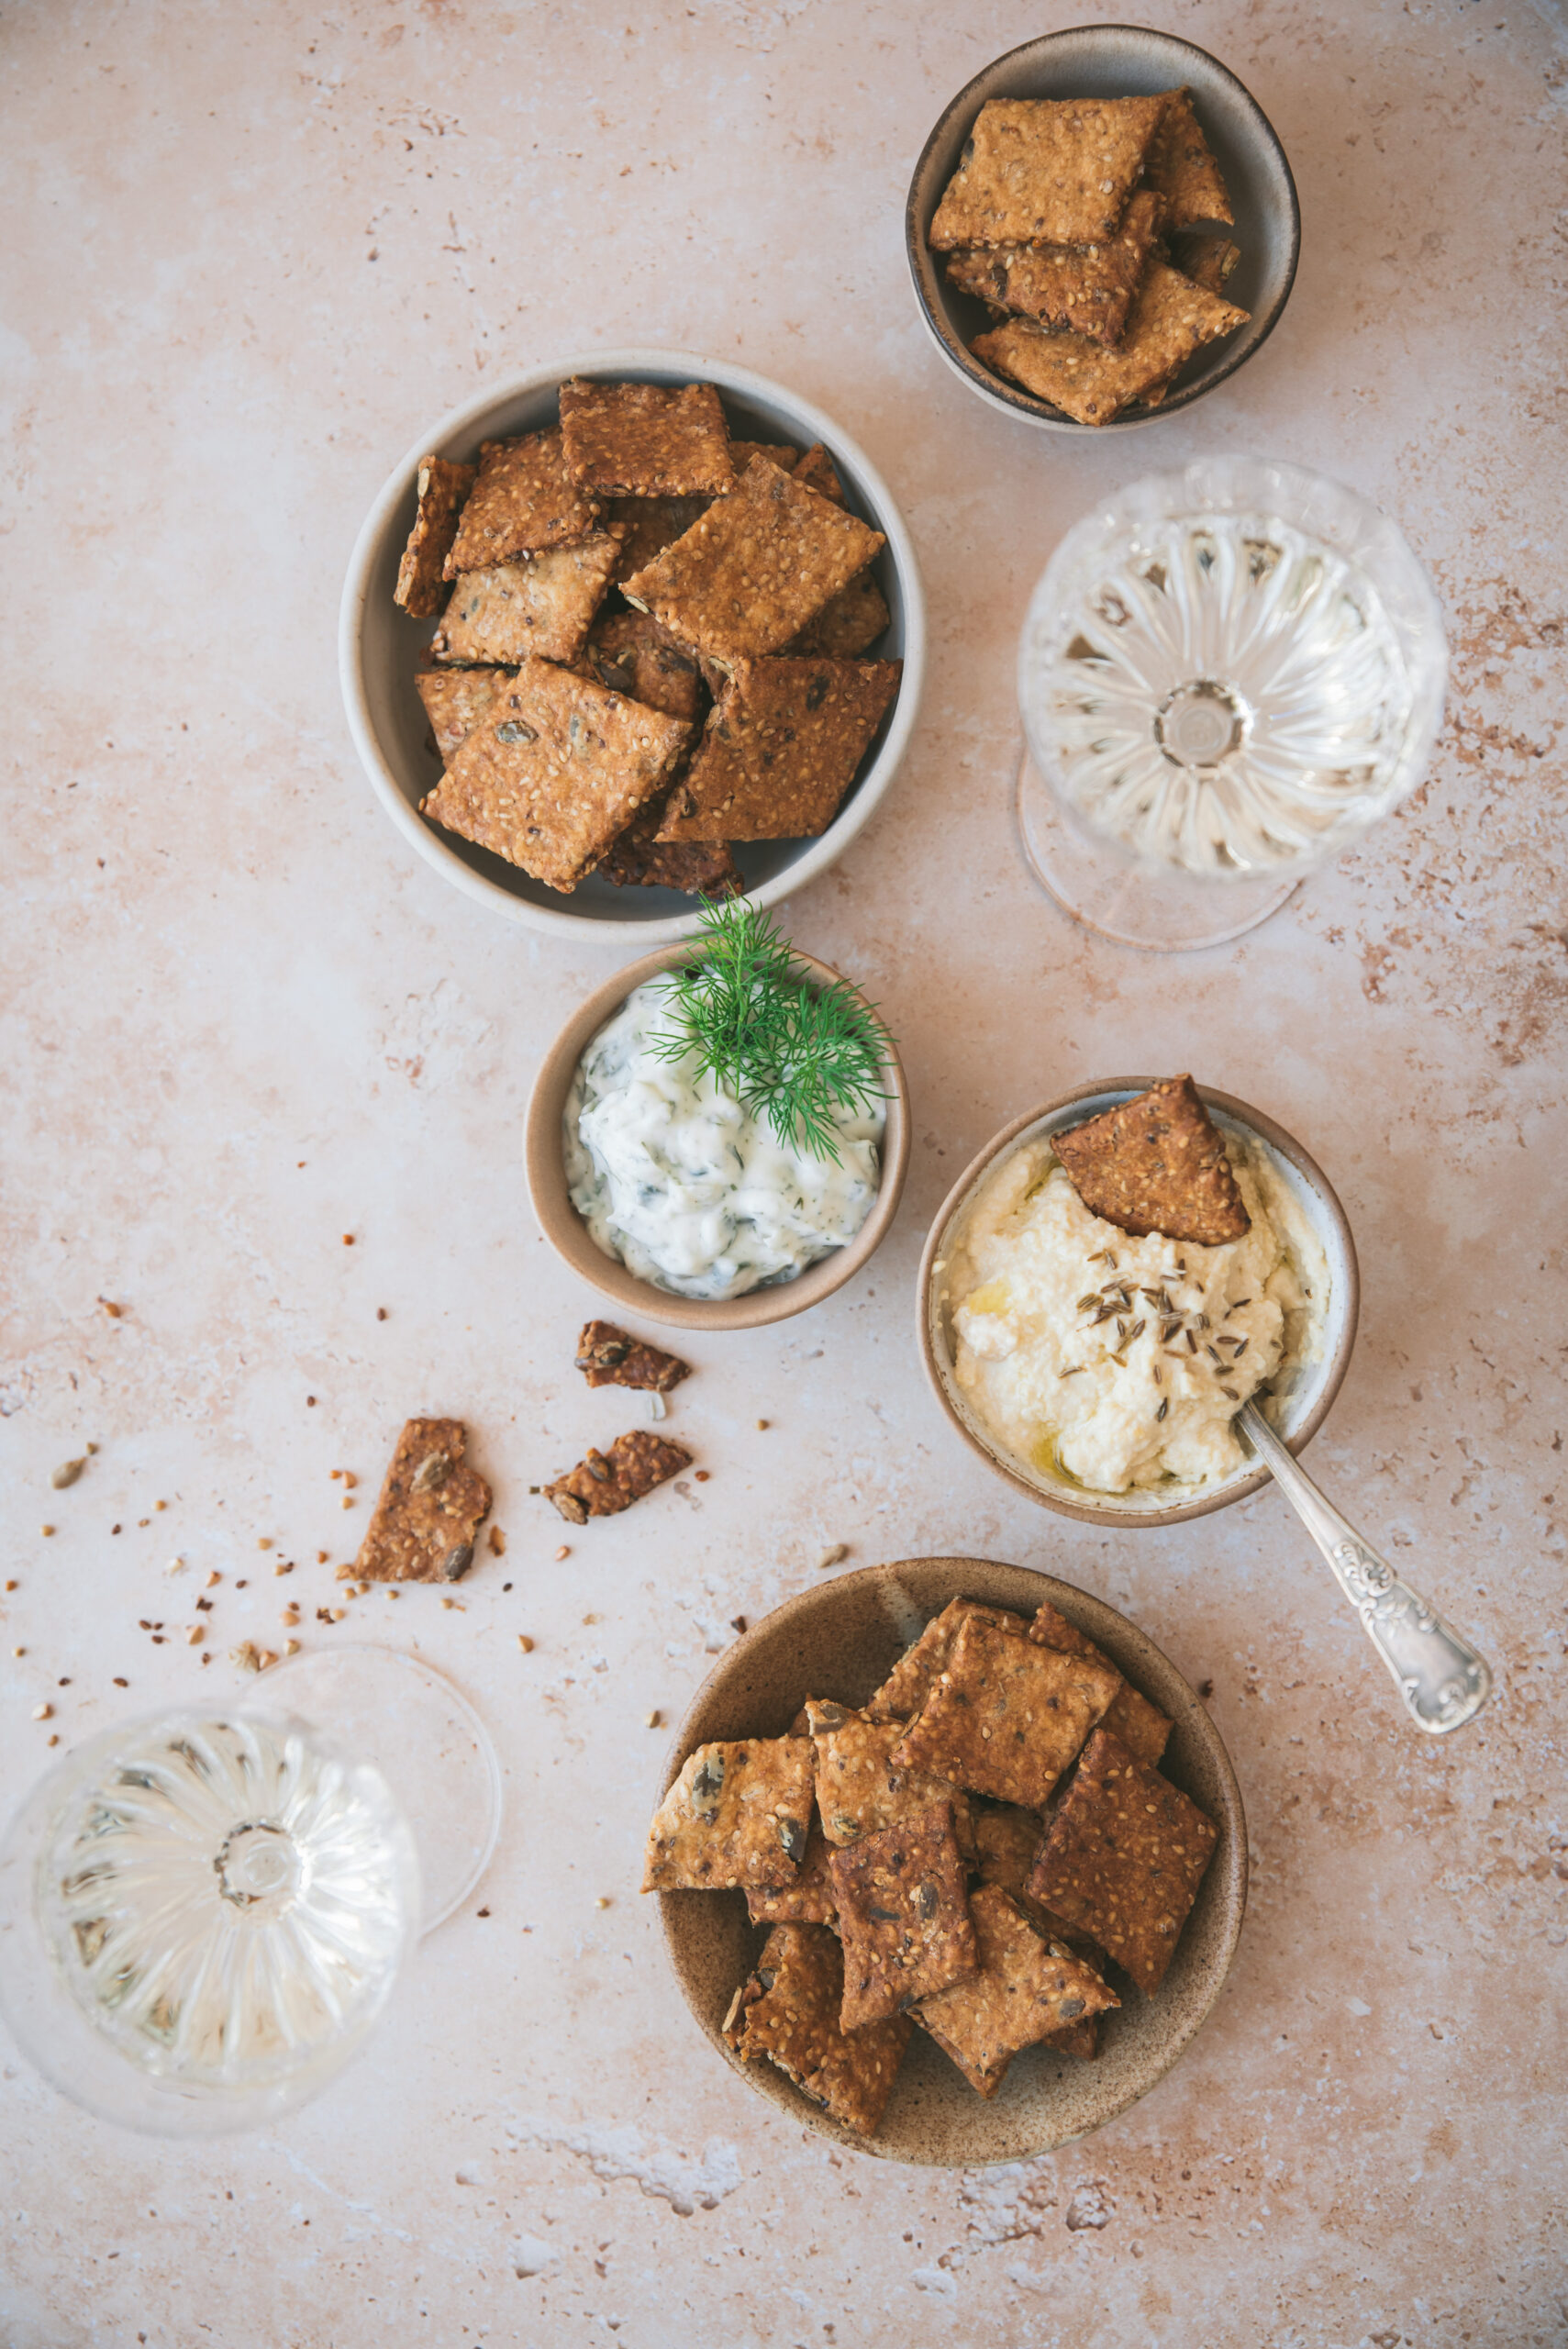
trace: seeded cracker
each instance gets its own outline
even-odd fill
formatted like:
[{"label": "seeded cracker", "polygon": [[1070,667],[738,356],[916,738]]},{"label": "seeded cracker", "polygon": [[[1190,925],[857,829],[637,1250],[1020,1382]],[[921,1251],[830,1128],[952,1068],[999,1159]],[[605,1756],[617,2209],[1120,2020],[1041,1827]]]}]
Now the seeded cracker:
[{"label": "seeded cracker", "polygon": [[883,549],[884,537],[761,457],[754,458],[729,495],[717,499],[684,536],[622,584],[628,600],[646,609],[685,643],[727,660],[777,651]]},{"label": "seeded cracker", "polygon": [[817,1802],[828,1842],[839,1848],[946,1801],[952,1806],[955,1838],[966,1859],[973,1853],[973,1833],[967,1797],[943,1778],[917,1773],[893,1764],[890,1754],[904,1734],[902,1723],[875,1724],[858,1712],[835,1702],[807,1699],[808,1728],[815,1745]]},{"label": "seeded cracker", "polygon": [[1049,326],[1064,327],[1112,348],[1118,343],[1159,224],[1161,200],[1148,190],[1136,190],[1114,236],[1100,244],[1078,247],[1042,244],[962,248],[949,255],[946,273],[956,288],[1004,309],[1029,314]]},{"label": "seeded cracker", "polygon": [[1224,1144],[1188,1074],[1182,1074],[1107,1112],[1053,1138],[1053,1148],[1074,1187],[1089,1210],[1137,1237],[1154,1232],[1178,1241],[1215,1246],[1243,1238],[1251,1223],[1231,1170]]},{"label": "seeded cracker", "polygon": [[662,842],[657,838],[664,821],[666,796],[662,795],[647,806],[611,845],[595,870],[597,875],[617,886],[662,886],[710,898],[728,898],[744,894],[743,880],[726,842]]},{"label": "seeded cracker", "polygon": [[913,2026],[903,2015],[847,2033],[840,2026],[844,1965],[839,1943],[818,1924],[781,1924],[770,1934],[753,1974],[737,1993],[725,2026],[725,2037],[744,2059],[770,2059],[834,2120],[865,2136],[873,2133],[880,2122]]},{"label": "seeded cracker", "polygon": [[840,2021],[846,2032],[883,2020],[975,1971],[978,1961],[950,1804],[944,1803],[834,1853],[828,1865],[844,1954],[845,1983]]},{"label": "seeded cracker", "polygon": [[431,670],[419,673],[414,681],[428,717],[437,750],[444,768],[495,701],[497,691],[510,683],[510,673],[501,668],[464,670]]},{"label": "seeded cracker", "polygon": [[476,478],[476,468],[450,462],[432,454],[422,459],[417,475],[417,517],[401,561],[394,596],[395,603],[415,618],[433,617],[441,609],[443,562],[457,530],[460,510]]},{"label": "seeded cracker", "polygon": [[600,530],[598,501],[581,493],[567,472],[560,430],[550,429],[514,440],[482,444],[478,479],[464,507],[456,540],[446,560],[445,577],[484,569],[585,540]]},{"label": "seeded cracker", "polygon": [[842,483],[823,444],[817,443],[811,446],[790,471],[797,484],[810,488],[841,507],[846,504]]},{"label": "seeded cracker", "polygon": [[912,2012],[984,2097],[995,2095],[1013,2054],[1062,2029],[1120,2003],[1096,1972],[1042,1936],[999,1886],[982,1886],[971,1897],[971,1910],[981,1967],[972,1978],[921,2000]]},{"label": "seeded cracker", "polygon": [[438,662],[515,664],[533,655],[565,663],[578,658],[619,555],[618,542],[606,532],[572,546],[459,576],[430,644]]},{"label": "seeded cracker", "polygon": [[492,1487],[474,1471],[462,1465],[466,1439],[463,1422],[445,1419],[414,1419],[405,1424],[356,1560],[354,1574],[360,1580],[385,1582],[450,1582],[462,1579],[473,1564],[473,1542],[492,1504]]},{"label": "seeded cracker", "polygon": [[835,660],[849,660],[868,651],[890,623],[890,612],[880,587],[868,568],[833,596],[784,649],[787,657],[803,658],[820,656]]},{"label": "seeded cracker", "polygon": [[837,1914],[828,1871],[831,1849],[823,1834],[819,1820],[814,1817],[808,1832],[805,1854],[795,1876],[787,1886],[747,1889],[748,1916],[752,1922],[780,1923],[787,1921],[835,1925]]},{"label": "seeded cracker", "polygon": [[1151,261],[1133,303],[1120,344],[1113,352],[1084,336],[1047,332],[1031,319],[1013,318],[998,328],[977,337],[971,347],[977,358],[1084,425],[1103,425],[1132,401],[1146,397],[1200,347],[1234,331],[1248,321],[1248,314],[1200,288],[1160,262]]},{"label": "seeded cracker", "polygon": [[[1124,1742],[1141,1762],[1151,1767],[1157,1765],[1164,1751],[1173,1726],[1170,1720],[1125,1680],[1104,1717],[1103,1725]],[[1084,1656],[1109,1665],[1109,1659],[1048,1601],[1040,1607],[1028,1632],[1030,1639],[1062,1653]]]},{"label": "seeded cracker", "polygon": [[1131,97],[1107,100],[990,101],[981,109],[959,170],[948,185],[932,223],[929,241],[933,250],[1015,243],[1093,244],[1114,234],[1165,106],[1164,97]]},{"label": "seeded cracker", "polygon": [[691,1753],[650,1824],[642,1891],[784,1886],[793,1881],[806,1849],[812,1798],[812,1758],[808,1741],[786,1737],[713,1742]]},{"label": "seeded cracker", "polygon": [[1048,1825],[1042,1815],[1007,1804],[975,1804],[973,1817],[976,1849],[975,1872],[980,1884],[1000,1886],[1050,1938],[1060,1942],[1091,1965],[1099,1965],[1103,1954],[1090,1937],[1031,1898],[1028,1888],[1033,1865],[1045,1839]]},{"label": "seeded cracker", "polygon": [[1020,1614],[955,1598],[926,1627],[920,1637],[905,1653],[884,1686],[875,1692],[865,1706],[866,1718],[873,1721],[907,1721],[919,1712],[939,1675],[946,1667],[961,1628],[971,1618],[1022,1637],[1028,1630],[1028,1620]]},{"label": "seeded cracker", "polygon": [[606,1453],[590,1447],[584,1460],[567,1475],[542,1487],[543,1495],[568,1522],[582,1526],[591,1518],[619,1514],[690,1464],[693,1455],[682,1446],[639,1428],[617,1437]]},{"label": "seeded cracker", "polygon": [[584,1375],[589,1387],[616,1386],[667,1393],[690,1375],[690,1365],[680,1358],[637,1339],[628,1332],[604,1320],[595,1319],[583,1327],[574,1363]]},{"label": "seeded cracker", "polygon": [[914,1768],[937,1773],[969,1789],[1029,1809],[1040,1809],[1121,1685],[1120,1675],[1105,1664],[1060,1653],[973,1619],[961,1627],[948,1664],[895,1753],[897,1760]]},{"label": "seeded cracker", "polygon": [[1176,232],[1199,221],[1233,225],[1234,216],[1223,177],[1195,117],[1189,91],[1182,87],[1167,95],[1164,115],[1149,147],[1143,173],[1148,184],[1165,200],[1167,232]]},{"label": "seeded cracker", "polygon": [[1220,295],[1241,257],[1240,247],[1221,237],[1195,235],[1183,238],[1172,254],[1176,266],[1195,284],[1215,295]]},{"label": "seeded cracker", "polygon": [[832,820],[898,685],[902,663],[772,659],[738,661],[684,774],[673,791],[660,836],[663,840],[761,840],[819,836]]},{"label": "seeded cracker", "polygon": [[527,660],[457,751],[439,783],[420,805],[428,818],[501,855],[556,889],[570,892],[647,801],[669,781],[685,748],[688,727],[545,661]]},{"label": "seeded cracker", "polygon": [[692,724],[698,715],[702,686],[695,661],[644,612],[601,614],[593,626],[581,664],[608,689]]},{"label": "seeded cracker", "polygon": [[621,498],[607,501],[607,527],[619,540],[621,549],[613,577],[617,585],[651,562],[668,546],[685,534],[707,509],[713,500],[705,496]]},{"label": "seeded cracker", "polygon": [[762,443],[732,439],[729,446],[737,477],[742,473],[754,457],[759,457],[786,472],[793,473],[800,462],[802,452],[790,444]]},{"label": "seeded cracker", "polygon": [[1091,1934],[1151,1997],[1160,1986],[1218,1838],[1217,1829],[1178,1788],[1137,1760],[1118,1740],[1102,1729],[1090,1741],[1073,1782],[1061,1801],[1030,1879],[1031,1895]]},{"label": "seeded cracker", "polygon": [[665,388],[645,384],[606,384],[574,378],[562,384],[559,398],[567,466],[574,482],[589,491],[609,495],[716,495],[729,488],[734,477],[728,429],[718,395],[710,384]]}]

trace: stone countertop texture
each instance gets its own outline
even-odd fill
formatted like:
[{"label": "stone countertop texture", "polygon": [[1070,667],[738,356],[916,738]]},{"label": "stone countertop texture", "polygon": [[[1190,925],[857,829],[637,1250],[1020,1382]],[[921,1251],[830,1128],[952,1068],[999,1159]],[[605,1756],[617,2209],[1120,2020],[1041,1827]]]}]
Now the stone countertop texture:
[{"label": "stone countertop texture", "polygon": [[[1529,2349],[1568,2339],[1562,2112],[1568,1815],[1563,1809],[1563,1030],[1564,28],[1547,0],[1171,0],[1161,20],[1230,63],[1275,122],[1299,182],[1306,233],[1296,295],[1267,349],[1218,395],[1132,439],[1049,438],[986,412],[945,370],[917,317],[901,243],[907,174],[940,106],[983,63],[1049,23],[1020,0],[643,0],[639,7],[17,0],[2,47],[9,809],[6,827],[2,1775],[7,1792],[122,1712],[238,1687],[226,1652],[301,1600],[311,1638],[396,1637],[457,1677],[494,1727],[509,1807],[484,1890],[420,1949],[373,2050],[316,2104],[265,2135],[193,2147],[119,2135],[58,2099],[3,2044],[0,2334],[7,2349],[439,2349],[613,2340],[625,2349],[1072,2343]],[[935,655],[914,749],[874,822],[787,921],[887,1008],[916,1092],[916,1154],[896,1230],[861,1280],[802,1320],[696,1344],[670,1424],[710,1474],[573,1537],[529,1488],[642,1414],[569,1366],[592,1297],[538,1238],[520,1176],[522,1116],[540,1052],[579,997],[637,948],[562,946],[488,918],[413,857],[375,804],[346,736],[335,672],[336,601],[357,527],[395,457],[448,406],[555,353],[642,341],[712,351],[797,386],[866,445],[912,523],[929,589]],[[1029,2165],[967,2175],[897,2168],[834,2150],[747,2091],[696,2034],[635,1883],[665,1735],[730,1630],[808,1583],[833,1542],[853,1564],[957,1550],[1049,1566],[1134,1614],[1210,1698],[1243,1786],[1253,1842],[1251,1914],[1222,2002],[1174,2075],[1112,2127]],[[1307,1464],[1493,1658],[1500,1686],[1484,1722],[1449,1742],[1418,1738],[1288,1509],[1272,1494],[1172,1531],[1108,1539],[1015,1498],[944,1427],[914,1355],[911,1288],[924,1229],[956,1169],[1017,1109],[1098,1074],[1189,1068],[1274,1114],[1328,1169],[1352,1217],[1366,1286],[1355,1361]],[[1399,815],[1237,945],[1157,962],[1074,930],[1028,880],[1012,833],[1014,644],[1029,589],[1062,529],[1129,473],[1222,448],[1276,454],[1339,474],[1395,515],[1434,572],[1452,634],[1451,706],[1429,779]],[[405,1415],[463,1416],[508,1541],[445,1610],[425,1591],[315,1625],[357,1531]],[[185,1624],[206,1569],[222,1573],[204,1653],[137,1623]],[[89,1440],[100,1448],[71,1491],[48,1478]],[[260,1538],[302,1564],[277,1583]]]}]

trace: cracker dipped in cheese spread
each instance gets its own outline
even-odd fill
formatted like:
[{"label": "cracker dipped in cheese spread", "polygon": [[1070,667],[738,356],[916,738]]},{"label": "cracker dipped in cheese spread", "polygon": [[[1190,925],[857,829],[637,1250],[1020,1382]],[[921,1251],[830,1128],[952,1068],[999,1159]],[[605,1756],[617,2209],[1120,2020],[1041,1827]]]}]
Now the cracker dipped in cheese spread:
[{"label": "cracker dipped in cheese spread", "polygon": [[1329,1290],[1328,1261],[1309,1221],[1263,1144],[1227,1133],[1224,1150],[1251,1223],[1243,1237],[1214,1246],[1127,1231],[1087,1208],[1047,1140],[1025,1142],[1000,1163],[975,1197],[949,1252],[941,1286],[952,1320],[954,1377],[965,1403],[990,1440],[1039,1475],[1066,1477],[1095,1492],[1122,1493],[1168,1483],[1199,1486],[1229,1475],[1245,1456],[1231,1422],[1241,1403],[1283,1372],[1321,1358]]}]

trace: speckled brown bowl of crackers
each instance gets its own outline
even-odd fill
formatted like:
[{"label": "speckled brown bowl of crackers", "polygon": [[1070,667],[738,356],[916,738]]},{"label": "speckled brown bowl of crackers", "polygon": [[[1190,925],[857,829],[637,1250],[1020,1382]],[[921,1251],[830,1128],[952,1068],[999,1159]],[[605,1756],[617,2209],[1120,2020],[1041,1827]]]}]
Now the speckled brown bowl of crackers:
[{"label": "speckled brown bowl of crackers", "polygon": [[1291,292],[1300,250],[1300,213],[1289,163],[1267,117],[1235,75],[1196,45],[1143,27],[1078,27],[1026,42],[984,68],[947,106],[921,150],[905,212],[906,249],[917,305],[942,357],[974,394],[997,409],[1051,431],[1126,430],[1189,406],[1245,365],[1278,323]]},{"label": "speckled brown bowl of crackers", "polygon": [[[650,946],[693,934],[706,890],[772,905],[828,869],[865,824],[893,780],[914,726],[925,661],[924,602],[912,540],[884,482],[859,447],[811,404],[750,371],[682,352],[615,351],[564,358],[487,391],[428,428],[392,474],[360,533],[345,586],[339,622],[339,671],[350,729],[377,797],[404,838],[441,877],[502,918],[557,935],[606,941],[619,930]],[[702,722],[732,704],[742,718],[806,664],[883,690],[867,714],[856,763],[828,796],[785,807],[742,805]],[[771,548],[797,591],[816,578],[821,592],[739,635],[714,620],[729,570],[751,571]]]},{"label": "speckled brown bowl of crackers", "polygon": [[[1183,1673],[1147,1634],[1106,1603],[1056,1576],[995,1561],[937,1556],[851,1571],[795,1596],[740,1637],[700,1688],[670,1749],[646,1863],[678,1985],[702,2032],[746,2086],[837,2143],[895,2161],[955,2167],[1031,2159],[1103,2125],[1160,2083],[1215,2008],[1240,1937],[1247,1893],[1246,1827],[1240,1792],[1219,1733]],[[962,1801],[950,1824],[926,1812],[890,1838],[878,1809],[911,1787],[869,1748],[900,1733],[894,1720],[921,1706],[920,1666],[962,1677],[957,1650],[974,1637],[1002,1641],[1017,1664],[1097,1684],[1089,1705],[1104,1720],[1051,1798],[1056,1823],[982,1793]],[[1180,1924],[1151,1971],[1135,1930],[1115,1959],[1065,1922],[1086,1841],[1072,1814],[1104,1809],[1106,1753],[1139,1788],[1138,1820],[1165,1833],[1164,1817],[1202,1820],[1203,1853]],[[888,1998],[840,2006],[862,1972],[851,1913],[823,1922],[822,1883],[854,1909],[862,1876],[871,1879],[862,1919],[872,1931],[898,1891],[883,1863],[908,1861],[942,1898],[944,1872],[965,1877],[972,1947],[943,1963],[940,1911],[922,1960],[956,1986],[932,1997],[913,1976]],[[1005,2033],[1002,2060],[986,2072],[986,1987],[1016,1971],[1057,2013]],[[735,1851],[757,1854],[760,1892],[739,1888],[736,1865],[714,1867],[723,1889],[706,1889],[702,1851],[731,1820]],[[783,1761],[808,1742],[816,1747],[816,1799],[832,1846]],[[798,1865],[798,1886],[776,1887],[776,1844]],[[1050,1936],[1042,1940],[1037,1893],[1051,1870]],[[926,1653],[959,1619],[951,1647]],[[1000,1782],[950,1762],[975,1785]],[[837,1819],[840,1803],[862,1815],[853,1826]]]}]

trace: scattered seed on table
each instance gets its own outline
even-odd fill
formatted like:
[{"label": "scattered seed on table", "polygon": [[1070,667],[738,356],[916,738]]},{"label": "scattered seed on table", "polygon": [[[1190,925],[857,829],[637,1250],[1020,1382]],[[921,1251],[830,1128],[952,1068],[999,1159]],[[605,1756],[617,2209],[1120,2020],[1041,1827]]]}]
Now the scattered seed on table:
[{"label": "scattered seed on table", "polygon": [[66,1461],[56,1467],[51,1473],[50,1481],[52,1488],[62,1489],[73,1485],[81,1474],[85,1464],[84,1457]]},{"label": "scattered seed on table", "polygon": [[343,1509],[351,1509],[355,1505],[352,1497],[346,1495],[342,1499],[340,1505]]},{"label": "scattered seed on table", "polygon": [[25,1647],[18,1645],[13,1647],[11,1653],[14,1658],[20,1658],[26,1654]]},{"label": "scattered seed on table", "polygon": [[761,1417],[755,1421],[756,1429],[760,1431],[766,1431],[770,1425],[769,1420]]},{"label": "scattered seed on table", "polygon": [[662,1715],[660,1709],[654,1709],[645,1716],[645,1727],[655,1728],[662,1726]]},{"label": "scattered seed on table", "polygon": [[242,1590],[248,1586],[248,1578],[241,1577],[237,1579],[235,1586],[236,1590]]},{"label": "scattered seed on table", "polygon": [[345,1232],[342,1236],[342,1244],[347,1246],[355,1244],[354,1234]]},{"label": "scattered seed on table", "polygon": [[8,1593],[15,1592],[19,1586],[18,1581],[14,1578],[7,1578],[5,1583],[5,1590]]},{"label": "scattered seed on table", "polygon": [[291,1656],[300,1652],[300,1642],[296,1640],[291,1638],[285,1642],[284,1651],[284,1656]]},{"label": "scattered seed on table", "polygon": [[271,1551],[274,1545],[272,1537],[257,1537],[256,1547],[262,1552]]},{"label": "scattered seed on table", "polygon": [[47,1701],[33,1707],[31,1718],[36,1721],[41,1721],[50,1719],[52,1714],[52,1708]]},{"label": "scattered seed on table", "polygon": [[155,1500],[153,1506],[155,1513],[162,1511],[167,1508],[166,1502],[161,1498]]},{"label": "scattered seed on table", "polygon": [[506,1553],[506,1536],[504,1531],[498,1525],[492,1525],[488,1531],[488,1545],[492,1553],[498,1556]]},{"label": "scattered seed on table", "polygon": [[595,1899],[595,1907],[600,1909],[606,1909],[612,1904],[608,1897],[601,1896]]},{"label": "scattered seed on table", "polygon": [[709,1481],[710,1472],[701,1469],[695,1471],[695,1482],[705,1482]]},{"label": "scattered seed on table", "polygon": [[52,1524],[43,1524],[40,1528],[40,1533],[46,1538],[53,1535],[55,1529]]},{"label": "scattered seed on table", "polygon": [[557,1562],[564,1560],[571,1554],[569,1545],[562,1544],[558,1548],[554,1554]]},{"label": "scattered seed on table", "polygon": [[534,1640],[528,1635],[525,1633],[517,1633],[517,1643],[521,1652],[525,1653],[532,1653],[535,1645]]},{"label": "scattered seed on table", "polygon": [[377,1307],[376,1317],[379,1321],[385,1321],[388,1317],[386,1308]]},{"label": "scattered seed on table", "polygon": [[848,1545],[840,1542],[830,1545],[824,1551],[817,1561],[818,1570],[826,1570],[841,1562],[848,1554]]},{"label": "scattered seed on table", "polygon": [[747,1628],[747,1619],[741,1615],[732,1620],[730,1627],[738,1633],[743,1634]]},{"label": "scattered seed on table", "polygon": [[59,1742],[59,1738],[58,1733],[51,1732],[46,1742],[47,1745],[51,1747],[57,1745]]},{"label": "scattered seed on table", "polygon": [[128,1681],[123,1676],[115,1676],[112,1683],[116,1687],[124,1688],[128,1687]]},{"label": "scattered seed on table", "polygon": [[294,1572],[294,1561],[284,1560],[274,1564],[274,1576],[279,1577],[284,1576]]},{"label": "scattered seed on table", "polygon": [[205,1635],[205,1627],[198,1623],[188,1628],[185,1637],[187,1645],[195,1646],[200,1645]]},{"label": "scattered seed on table", "polygon": [[318,1550],[317,1553],[317,1564],[325,1564],[328,1562],[328,1555],[327,1552]]}]

